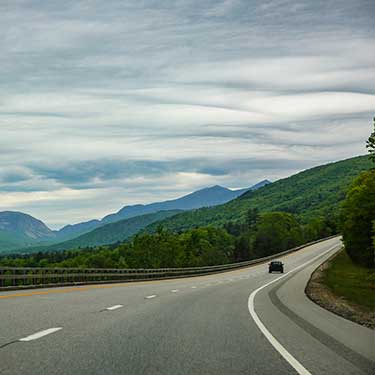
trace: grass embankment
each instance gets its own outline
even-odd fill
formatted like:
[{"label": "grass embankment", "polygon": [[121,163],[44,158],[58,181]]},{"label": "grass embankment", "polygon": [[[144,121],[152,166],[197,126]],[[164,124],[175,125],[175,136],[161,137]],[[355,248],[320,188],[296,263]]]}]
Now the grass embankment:
[{"label": "grass embankment", "polygon": [[375,271],[364,267],[359,266],[353,263],[345,251],[341,251],[338,255],[331,260],[328,267],[323,271],[322,282],[325,285],[336,295],[343,298],[350,303],[352,303],[366,310],[371,311],[375,311]]}]

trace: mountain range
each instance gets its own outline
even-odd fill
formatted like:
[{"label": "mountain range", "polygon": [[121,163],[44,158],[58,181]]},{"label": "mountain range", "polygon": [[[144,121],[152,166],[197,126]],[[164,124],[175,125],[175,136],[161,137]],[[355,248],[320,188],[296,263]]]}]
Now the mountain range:
[{"label": "mountain range", "polygon": [[50,229],[41,221],[27,214],[19,212],[8,211],[0,212],[0,249],[16,248],[20,246],[28,246],[44,240],[50,240],[56,237],[55,236],[54,232]]},{"label": "mountain range", "polygon": [[255,190],[271,183],[267,180],[264,180],[249,188],[236,190],[233,190],[217,185],[199,190],[185,196],[176,199],[153,203],[145,205],[141,205],[125,206],[116,213],[105,216],[101,221],[103,223],[108,223],[141,215],[143,215],[160,211],[175,210],[189,210],[204,207],[210,207],[225,203],[236,198],[237,197],[250,190]]},{"label": "mountain range", "polygon": [[[54,248],[69,248],[66,246],[92,246],[102,244],[105,238],[106,243],[116,242],[124,239],[154,222],[176,214],[181,211],[213,206],[225,203],[251,190],[255,190],[271,183],[267,180],[263,180],[250,188],[233,190],[217,185],[199,190],[192,193],[176,199],[142,205],[132,205],[124,207],[117,212],[106,216],[100,220],[92,220],[76,224],[68,225],[57,231],[53,231],[41,221],[27,214],[21,212],[7,211],[0,212],[0,252],[9,252],[30,247],[43,249],[50,246]],[[71,242],[71,240],[92,232],[92,237],[87,236]],[[105,226],[121,221],[120,225],[107,228]],[[60,246],[53,246],[57,243],[65,243]],[[137,221],[129,219],[140,217]]]},{"label": "mountain range", "polygon": [[69,240],[49,245],[30,247],[26,249],[20,249],[21,252],[50,251],[57,251],[87,247],[92,247],[110,244],[123,241],[137,233],[149,225],[158,222],[182,212],[182,210],[170,210],[166,211],[160,211],[152,213],[133,217],[106,224],[98,227],[91,231]]},{"label": "mountain range", "polygon": [[[337,223],[341,204],[348,188],[355,178],[362,172],[370,169],[372,165],[367,156],[360,156],[312,168],[272,183],[265,181],[252,188],[235,191],[217,186],[206,188],[177,199],[145,205],[126,206],[114,214],[109,215],[102,219],[68,226],[59,231],[52,231],[40,221],[25,214],[5,212],[0,213],[0,252],[20,252],[49,251],[110,244],[124,240],[140,232],[152,233],[160,226],[178,232],[198,227],[211,226],[222,226],[231,222],[244,222],[249,208],[256,208],[261,212],[269,212],[282,211],[294,214],[301,223],[310,223],[315,219],[325,218]],[[61,241],[62,233],[66,236],[69,232],[76,237]],[[19,214],[20,222],[14,220]],[[31,224],[31,220],[35,220],[35,227]]]},{"label": "mountain range", "polygon": [[160,225],[173,231],[182,231],[197,227],[209,226],[221,226],[230,222],[244,222],[249,208],[256,208],[261,212],[271,212],[280,211],[292,213],[304,224],[316,218],[331,217],[336,221],[340,211],[341,202],[345,199],[346,192],[353,180],[363,172],[372,168],[372,164],[367,155],[352,158],[312,168],[275,182],[255,191],[248,191],[237,198],[219,206],[198,209],[178,214],[145,228],[147,232],[152,232]]}]

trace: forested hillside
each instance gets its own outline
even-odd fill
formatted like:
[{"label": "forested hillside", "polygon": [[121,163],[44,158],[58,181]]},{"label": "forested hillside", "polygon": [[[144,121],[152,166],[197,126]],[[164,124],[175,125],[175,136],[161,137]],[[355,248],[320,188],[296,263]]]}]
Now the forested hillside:
[{"label": "forested hillside", "polygon": [[203,266],[230,263],[257,258],[282,251],[312,240],[324,237],[335,233],[337,228],[329,222],[313,222],[307,225],[301,225],[292,214],[280,212],[266,213],[260,215],[256,210],[248,210],[246,223],[240,224],[233,224],[225,228],[206,227],[193,229],[180,233],[172,232],[159,227],[154,234],[145,233],[136,235],[132,240],[116,245],[105,246],[94,249],[90,248],[25,255],[16,255],[0,258],[0,265],[7,266],[71,267],[96,268],[151,268]]},{"label": "forested hillside", "polygon": [[21,212],[11,211],[2,211],[0,214],[0,251],[10,251],[22,247],[29,246],[33,244],[53,241],[55,237],[55,233],[45,225],[42,221],[35,218],[30,215]]},{"label": "forested hillside", "polygon": [[366,144],[369,154],[369,160],[371,161],[372,169],[363,173],[354,180],[347,193],[341,213],[341,222],[344,245],[347,253],[353,262],[359,265],[374,269],[375,267],[375,116],[373,119],[373,130],[368,139]]},{"label": "forested hillside", "polygon": [[[0,230],[0,247],[3,251],[3,252],[7,251],[11,251],[20,247],[24,247],[27,246],[30,241],[30,240],[25,237],[26,236],[18,235],[17,237],[10,233],[5,231]],[[0,253],[1,255],[1,250]]]},{"label": "forested hillside", "polygon": [[[349,185],[362,172],[372,168],[367,156],[362,156],[314,168],[266,186],[257,191],[245,194],[229,203],[216,207],[195,210],[190,212],[163,211],[156,214],[146,215],[106,225],[76,239],[62,244],[64,247],[49,247],[48,251],[54,252],[0,258],[0,264],[5,265],[38,266],[94,267],[179,267],[217,264],[251,259],[275,253],[309,241],[328,236],[338,232],[338,218],[342,202]],[[144,232],[138,233],[147,223],[151,223]],[[132,238],[122,243],[112,244],[132,236]],[[106,245],[94,249],[89,246]]]},{"label": "forested hillside", "polygon": [[171,210],[169,211],[162,211],[155,213],[139,216],[104,225],[80,236],[71,240],[47,246],[32,247],[18,250],[18,252],[24,253],[40,251],[59,251],[69,249],[91,247],[114,243],[123,241],[132,236],[151,223],[159,221],[182,212],[181,210]]},{"label": "forested hillside", "polygon": [[[0,253],[15,252],[30,252],[40,250],[66,249],[72,246],[92,246],[124,240],[149,224],[156,220],[137,220],[129,222],[129,230],[122,224],[118,226],[108,227],[97,232],[94,230],[107,224],[149,214],[157,214],[146,218],[154,218],[158,220],[170,216],[156,213],[163,211],[176,212],[205,207],[210,207],[227,202],[241,195],[248,190],[255,190],[272,182],[264,180],[248,188],[233,190],[217,185],[201,189],[176,199],[142,205],[143,204],[129,205],[124,207],[117,212],[106,216],[100,220],[95,219],[74,224],[69,224],[58,230],[51,230],[41,221],[27,214],[20,212],[6,211],[0,212]],[[91,231],[95,231],[91,234],[83,236]],[[111,227],[115,232],[111,234]],[[77,241],[70,241],[79,237]]]},{"label": "forested hillside", "polygon": [[251,208],[257,208],[260,212],[279,211],[294,213],[303,223],[315,218],[320,217],[337,216],[340,205],[344,198],[347,190],[354,179],[362,172],[371,168],[371,163],[366,155],[357,157],[313,168],[284,179],[279,180],[256,191],[250,191],[236,199],[220,206],[199,209],[182,213],[145,228],[150,232],[154,231],[158,225],[175,231],[179,231],[201,226],[214,225],[220,226],[230,221],[237,222],[245,221],[247,211]]},{"label": "forested hillside", "polygon": [[271,183],[268,180],[264,180],[251,187],[245,189],[233,190],[217,185],[201,189],[179,198],[170,200],[143,205],[140,204],[124,207],[116,213],[108,215],[101,220],[101,223],[109,223],[137,216],[163,211],[178,210],[189,210],[204,207],[210,207],[225,203],[241,195],[245,192],[250,190],[254,190]]}]

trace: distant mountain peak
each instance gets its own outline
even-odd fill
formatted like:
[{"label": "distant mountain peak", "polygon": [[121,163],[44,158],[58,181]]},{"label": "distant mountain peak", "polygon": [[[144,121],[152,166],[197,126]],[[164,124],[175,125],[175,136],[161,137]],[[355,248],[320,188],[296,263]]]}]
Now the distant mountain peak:
[{"label": "distant mountain peak", "polygon": [[227,191],[231,190],[227,188],[220,185],[214,185],[206,188],[200,189],[203,190],[213,190],[223,191]]},{"label": "distant mountain peak", "polygon": [[105,216],[101,221],[103,223],[108,223],[133,217],[146,214],[153,213],[164,210],[189,210],[204,207],[209,207],[225,203],[235,198],[249,190],[254,190],[271,182],[264,180],[257,184],[245,189],[233,190],[222,186],[218,184],[200,189],[178,198],[165,201],[146,204],[139,204],[126,206],[122,208],[116,213]]},{"label": "distant mountain peak", "polygon": [[49,239],[53,239],[55,236],[54,232],[49,228],[41,221],[28,214],[16,211],[2,211],[0,214],[0,232],[5,233],[13,236],[15,242],[20,241],[24,243],[40,240]]},{"label": "distant mountain peak", "polygon": [[178,210],[188,210],[214,206],[229,202],[249,190],[254,190],[270,182],[268,180],[264,180],[249,188],[236,190],[226,188],[218,184],[200,189],[178,198],[165,201],[146,204],[138,204],[126,206],[122,208],[116,213],[108,215],[101,220],[90,220],[85,222],[74,224],[69,224],[57,231],[53,231],[46,226],[43,222],[25,213],[13,211],[8,211],[0,212],[0,246],[1,244],[1,236],[5,237],[9,237],[16,242],[20,240],[22,245],[28,246],[33,243],[62,242],[76,238],[92,231],[109,223],[113,223],[122,220],[149,214],[154,214],[160,212],[172,212]]},{"label": "distant mountain peak", "polygon": [[263,179],[265,180],[262,180],[251,187],[251,190],[254,190],[267,185],[273,183],[267,179]]}]

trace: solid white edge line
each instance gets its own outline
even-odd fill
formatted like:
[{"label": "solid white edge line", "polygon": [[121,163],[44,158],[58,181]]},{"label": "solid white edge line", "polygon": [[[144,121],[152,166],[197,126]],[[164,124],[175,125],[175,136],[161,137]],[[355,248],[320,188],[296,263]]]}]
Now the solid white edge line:
[{"label": "solid white edge line", "polygon": [[106,310],[112,311],[120,308],[124,306],[122,305],[116,305],[106,308]]},{"label": "solid white edge line", "polygon": [[147,299],[151,299],[156,297],[156,295],[152,295],[144,297]]},{"label": "solid white edge line", "polygon": [[304,267],[333,250],[335,248],[342,245],[336,244],[328,249],[328,250],[316,256],[308,261],[297,267],[293,269],[281,276],[267,283],[253,291],[250,295],[248,301],[248,308],[251,316],[256,324],[260,330],[271,344],[282,356],[300,375],[310,375],[312,374],[280,344],[277,340],[268,330],[263,324],[255,311],[254,300],[257,293],[261,290],[287,276],[291,273],[299,269]]},{"label": "solid white edge line", "polygon": [[58,331],[62,329],[62,327],[55,327],[57,328],[52,328],[41,331],[23,338],[19,339],[18,341],[26,342],[35,340],[50,334]]}]

